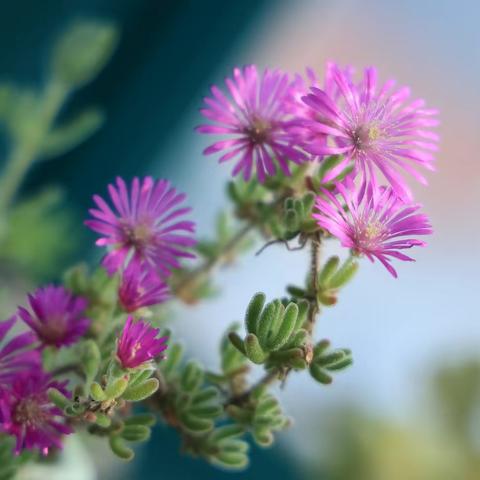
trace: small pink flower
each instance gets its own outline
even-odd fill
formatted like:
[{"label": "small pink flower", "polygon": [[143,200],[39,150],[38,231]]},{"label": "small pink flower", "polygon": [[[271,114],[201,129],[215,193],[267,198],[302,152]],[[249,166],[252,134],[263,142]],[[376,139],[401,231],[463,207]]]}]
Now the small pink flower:
[{"label": "small pink flower", "polygon": [[212,96],[204,98],[205,108],[201,109],[202,115],[213,122],[213,125],[202,125],[195,129],[201,133],[226,135],[226,139],[214,143],[204,150],[204,154],[223,153],[218,162],[222,163],[234,159],[236,163],[231,173],[235,176],[242,171],[244,180],[250,180],[254,168],[260,182],[264,183],[266,176],[275,176],[278,166],[284,174],[290,175],[289,161],[300,164],[308,158],[295,142],[295,136],[285,127],[292,118],[288,100],[292,93],[293,87],[288,75],[278,70],[265,69],[260,76],[255,65],[250,65],[240,69],[235,67],[232,78],[226,78],[225,83],[230,94],[231,100],[216,86],[211,87]]},{"label": "small pink flower", "polygon": [[51,376],[37,369],[22,373],[13,379],[10,384],[0,389],[0,431],[16,437],[15,454],[20,454],[24,449],[31,450],[38,449],[43,455],[47,455],[51,447],[62,448],[61,436],[72,433],[72,429],[64,423],[64,416],[62,411],[50,402],[47,393],[48,388],[55,388],[68,397],[70,394],[65,388],[67,382],[60,383],[53,380]]},{"label": "small pink flower", "polygon": [[126,312],[133,312],[141,308],[162,303],[169,298],[169,288],[165,281],[150,270],[145,270],[142,266],[134,262],[130,262],[123,273],[118,293],[120,303]]},{"label": "small pink flower", "polygon": [[432,230],[427,217],[417,212],[421,206],[417,204],[406,204],[398,197],[391,187],[376,187],[371,184],[358,190],[351,180],[336,184],[337,189],[346,205],[346,211],[342,204],[329,190],[322,190],[322,196],[317,197],[316,203],[317,213],[313,214],[319,226],[338,238],[343,246],[351,249],[358,254],[363,254],[372,261],[376,258],[382,263],[393,276],[397,278],[397,273],[390,263],[391,258],[407,261],[415,261],[399,251],[416,246],[426,246],[425,242],[409,237],[414,236],[431,234]]},{"label": "small pink flower", "polygon": [[134,177],[129,192],[123,179],[117,177],[116,186],[109,184],[108,189],[115,211],[97,194],[93,198],[98,208],[91,209],[90,214],[95,218],[84,222],[88,227],[102,235],[95,243],[100,246],[108,246],[109,250],[102,263],[110,275],[124,267],[130,252],[132,256],[131,261],[142,264],[162,276],[168,276],[173,268],[180,268],[179,257],[194,258],[194,255],[188,250],[197,243],[192,235],[195,228],[194,222],[178,219],[191,211],[190,208],[180,207],[186,196],[179,193],[165,180],[156,181],[146,176],[142,181]]},{"label": "small pink flower", "polygon": [[[311,130],[312,134],[303,147],[311,153],[317,155],[339,154],[344,156],[343,161],[330,172],[325,181],[335,178],[350,162],[354,162],[356,172],[361,174],[362,181],[377,182],[378,174],[382,175],[401,198],[411,200],[411,194],[403,176],[403,172],[410,174],[419,182],[426,184],[426,179],[418,172],[417,167],[433,170],[434,155],[430,153],[437,150],[438,135],[429,129],[438,125],[437,110],[424,108],[425,100],[415,100],[407,103],[411,90],[405,86],[394,91],[394,81],[390,80],[379,88],[377,80],[377,69],[367,68],[362,79],[358,84],[354,84],[350,74],[333,65],[330,68],[331,81],[335,84],[334,94],[316,87],[311,87],[311,93],[303,97],[303,101],[316,113],[316,118],[303,120],[304,127]],[[335,144],[325,144],[322,135],[326,135],[333,139]]]},{"label": "small pink flower", "polygon": [[123,368],[128,369],[133,369],[159,356],[167,347],[166,342],[169,337],[162,337],[158,338],[159,330],[140,320],[134,321],[130,315],[127,320],[117,345],[117,356]]},{"label": "small pink flower", "polygon": [[74,344],[85,334],[88,329],[90,324],[90,320],[84,316],[84,312],[87,307],[87,302],[84,298],[75,296],[62,286],[49,285],[45,287],[37,289],[33,294],[28,295],[31,311],[19,306],[18,314],[23,321],[34,331],[43,345],[52,345],[57,347],[68,346]]}]

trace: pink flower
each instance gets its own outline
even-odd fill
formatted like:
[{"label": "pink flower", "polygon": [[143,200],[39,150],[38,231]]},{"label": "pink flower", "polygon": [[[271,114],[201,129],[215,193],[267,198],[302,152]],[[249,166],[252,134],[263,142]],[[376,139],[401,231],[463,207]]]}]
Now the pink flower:
[{"label": "pink flower", "polygon": [[85,334],[88,329],[90,324],[90,320],[84,316],[84,311],[87,307],[87,302],[84,298],[75,296],[62,286],[49,285],[38,289],[32,294],[28,295],[31,311],[19,306],[18,314],[22,319],[36,334],[43,345],[52,345],[57,347],[68,346],[74,344]]},{"label": "pink flower", "polygon": [[[307,67],[306,71],[305,78],[297,74],[294,81],[291,96],[289,100],[294,118],[288,125],[289,131],[294,135],[300,145],[310,145],[314,142],[317,148],[321,145],[326,146],[328,139],[328,134],[311,127],[318,121],[322,121],[324,117],[315,109],[302,100],[310,91],[312,87],[320,89],[321,85],[320,81],[315,72],[312,68]],[[333,72],[337,65],[331,62],[327,62],[326,67],[323,90],[329,97],[337,101],[340,94],[333,79]],[[343,73],[350,79],[353,71],[351,67],[346,67]],[[326,156],[325,153],[313,156],[319,161]]]},{"label": "pink flower", "polygon": [[[0,348],[0,384],[10,383],[20,372],[25,371],[36,370],[41,366],[40,353],[34,348],[37,338],[33,332],[24,332],[12,338],[2,346]],[[14,316],[7,320],[0,322],[0,345],[4,341],[9,331],[16,321],[16,317]]]},{"label": "pink flower", "polygon": [[371,184],[358,190],[350,180],[335,185],[347,207],[347,212],[340,201],[328,190],[322,190],[323,196],[317,197],[316,206],[318,212],[313,215],[319,226],[338,238],[343,246],[351,249],[358,254],[363,254],[372,261],[376,258],[382,263],[393,276],[397,278],[397,273],[390,263],[391,258],[407,261],[415,261],[399,251],[416,246],[425,246],[425,242],[408,237],[412,236],[432,234],[432,230],[427,217],[417,212],[421,206],[417,204],[406,204],[397,196],[391,187],[376,187]]},{"label": "pink flower", "polygon": [[130,262],[123,273],[118,293],[119,297],[119,301],[126,312],[133,312],[141,308],[162,303],[169,298],[169,288],[165,281],[159,277],[152,271],[143,269],[142,266],[135,262]]},{"label": "pink flower", "polygon": [[411,194],[402,173],[407,172],[420,182],[426,184],[426,179],[417,171],[417,167],[433,170],[434,157],[431,152],[437,150],[438,135],[429,129],[438,125],[437,110],[425,109],[423,100],[417,100],[407,103],[410,93],[409,88],[405,87],[394,90],[394,81],[388,81],[379,89],[377,83],[377,69],[367,68],[361,81],[356,86],[349,75],[334,65],[330,68],[332,79],[339,94],[338,99],[329,92],[313,87],[310,94],[303,97],[303,101],[317,113],[317,118],[303,121],[304,126],[319,135],[325,134],[334,139],[336,145],[329,145],[314,139],[305,143],[304,148],[313,154],[318,155],[340,154],[344,156],[344,160],[332,170],[325,180],[334,179],[352,160],[363,181],[376,182],[379,173],[389,182],[398,195],[405,199],[411,199]]},{"label": "pink flower", "polygon": [[133,317],[128,317],[117,346],[117,356],[123,368],[128,369],[133,369],[159,356],[167,347],[165,343],[169,337],[163,337],[157,338],[160,330],[152,327],[147,323],[140,320],[134,322]]},{"label": "pink flower", "polygon": [[55,388],[69,397],[69,393],[65,390],[66,382],[59,383],[53,380],[51,376],[39,370],[32,371],[19,374],[11,383],[0,390],[0,431],[16,437],[15,455],[21,453],[24,449],[33,450],[37,448],[43,455],[47,455],[51,447],[62,448],[61,435],[72,433],[72,429],[63,423],[63,412],[50,402],[47,393],[48,388]]},{"label": "pink flower", "polygon": [[212,121],[214,125],[202,125],[196,128],[201,133],[226,135],[226,139],[214,143],[204,150],[204,154],[223,153],[218,162],[222,163],[234,159],[235,165],[232,172],[234,176],[242,172],[244,180],[249,180],[254,168],[259,181],[263,183],[267,175],[272,176],[276,174],[278,165],[284,174],[290,175],[289,161],[299,164],[307,159],[305,153],[301,151],[295,143],[295,138],[286,127],[292,117],[287,100],[292,93],[292,85],[287,74],[277,70],[265,69],[260,77],[256,65],[250,65],[240,69],[235,67],[232,78],[226,78],[225,83],[230,94],[231,100],[216,86],[211,87],[212,96],[204,99],[206,107],[200,110],[204,117]]},{"label": "pink flower", "polygon": [[146,177],[141,181],[134,177],[129,192],[123,179],[117,177],[116,186],[109,184],[108,189],[115,211],[97,194],[93,198],[98,208],[89,210],[94,219],[84,222],[88,227],[102,235],[95,243],[100,246],[108,246],[109,250],[102,262],[107,271],[112,274],[124,266],[130,253],[132,253],[132,262],[141,263],[161,276],[168,276],[171,272],[171,268],[180,268],[179,257],[195,258],[188,250],[197,243],[192,235],[195,228],[193,221],[178,220],[192,209],[178,206],[185,200],[185,195],[179,193],[165,180],[154,181],[151,177]]}]

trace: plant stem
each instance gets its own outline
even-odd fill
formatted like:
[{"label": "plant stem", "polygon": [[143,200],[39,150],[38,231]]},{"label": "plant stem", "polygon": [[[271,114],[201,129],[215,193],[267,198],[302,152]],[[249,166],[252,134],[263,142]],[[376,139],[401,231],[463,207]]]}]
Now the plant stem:
[{"label": "plant stem", "polygon": [[45,138],[51,129],[54,121],[68,94],[67,88],[57,82],[52,81],[48,85],[41,101],[40,111],[38,120],[30,130],[22,135],[17,135],[14,139],[14,144],[6,162],[6,166],[0,178],[0,217],[4,218],[28,170],[40,154]]},{"label": "plant stem", "polygon": [[311,240],[310,278],[312,289],[312,296],[310,302],[310,306],[307,321],[307,329],[311,334],[319,311],[319,305],[317,296],[319,288],[318,282],[319,270],[319,259],[321,242],[319,236],[314,236]]},{"label": "plant stem", "polygon": [[[319,235],[315,235],[311,240],[310,272],[312,289],[312,297],[310,301],[310,306],[307,319],[307,330],[312,333],[316,319],[320,310],[317,295],[319,288],[318,281],[320,257],[320,251],[321,243]],[[241,394],[228,399],[225,405],[236,404],[240,404],[246,401],[257,388],[263,385],[269,385],[275,382],[279,379],[279,370],[275,369],[272,369],[265,374],[258,382],[251,386],[248,390]],[[284,373],[283,381],[288,376],[291,370],[289,370]]]},{"label": "plant stem", "polygon": [[273,383],[278,380],[279,371],[277,369],[273,369],[269,371],[259,380],[246,391],[242,394],[231,397],[226,401],[225,405],[227,406],[233,404],[241,404],[248,400],[254,391],[258,388],[262,386],[267,386]]},{"label": "plant stem", "polygon": [[229,255],[235,248],[253,229],[254,225],[250,223],[247,223],[235,234],[232,237],[225,245],[221,251],[214,257],[210,258],[201,265],[180,279],[176,284],[172,285],[172,290],[175,295],[180,296],[186,290],[197,282],[203,277],[212,272],[215,268],[221,264],[223,259]]}]

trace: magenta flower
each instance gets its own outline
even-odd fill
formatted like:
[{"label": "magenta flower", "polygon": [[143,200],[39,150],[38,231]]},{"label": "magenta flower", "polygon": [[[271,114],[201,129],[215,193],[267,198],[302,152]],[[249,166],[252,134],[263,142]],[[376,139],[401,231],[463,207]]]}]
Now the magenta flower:
[{"label": "magenta flower", "polygon": [[[323,88],[320,85],[320,81],[315,72],[312,68],[307,67],[305,74],[305,78],[297,74],[294,81],[290,100],[292,113],[295,117],[288,125],[289,131],[294,135],[300,145],[311,145],[313,142],[318,150],[320,145],[327,146],[328,134],[311,126],[321,121],[325,118],[316,110],[302,100],[310,91],[312,87],[323,90],[328,96],[336,101],[338,100],[340,93],[333,78],[333,72],[337,65],[331,62],[327,62]],[[346,67],[342,74],[351,79],[352,71],[352,67]],[[326,156],[326,154],[313,155],[316,160],[320,160]]]},{"label": "magenta flower", "polygon": [[179,193],[165,180],[154,181],[151,177],[146,177],[141,181],[134,177],[130,193],[123,179],[117,177],[116,186],[110,184],[108,188],[115,212],[109,206],[98,194],[93,197],[98,209],[91,209],[90,213],[95,219],[84,222],[88,227],[102,235],[95,244],[111,248],[101,263],[111,275],[124,266],[131,253],[131,261],[143,264],[162,276],[168,276],[171,272],[171,268],[180,268],[179,257],[195,258],[188,250],[197,243],[192,235],[196,226],[192,221],[178,220],[192,209],[178,206],[185,200],[185,195]]},{"label": "magenta flower", "polygon": [[19,375],[7,386],[0,390],[0,431],[16,437],[15,454],[19,454],[25,449],[31,450],[38,449],[43,455],[47,455],[51,447],[62,448],[61,435],[72,433],[72,429],[63,422],[63,412],[50,401],[47,394],[48,388],[56,388],[68,397],[69,395],[65,388],[67,382],[60,383],[53,380],[51,376],[39,370],[31,371]]},{"label": "magenta flower", "polygon": [[[12,379],[22,371],[36,370],[41,366],[40,353],[34,348],[37,338],[33,332],[24,332],[12,338],[4,345],[0,349],[0,384],[10,383]],[[16,317],[14,316],[7,320],[0,322],[0,345],[4,341],[8,333],[16,321]]]},{"label": "magenta flower", "polygon": [[135,321],[129,315],[117,345],[117,356],[123,368],[128,369],[133,369],[159,356],[167,347],[165,343],[169,337],[164,337],[156,338],[159,333],[159,329],[154,328],[147,323],[140,320]]},{"label": "magenta flower", "polygon": [[232,78],[226,78],[225,83],[231,97],[231,100],[216,86],[211,87],[212,96],[204,99],[206,107],[200,110],[203,116],[215,123],[211,125],[202,125],[195,129],[201,133],[226,135],[226,139],[214,143],[204,150],[204,154],[223,153],[218,162],[222,163],[234,159],[235,165],[232,172],[234,176],[242,172],[244,180],[250,180],[254,168],[260,182],[264,182],[266,176],[275,176],[278,165],[284,174],[290,175],[289,161],[300,164],[308,158],[295,143],[295,136],[286,128],[292,117],[288,102],[293,86],[287,74],[277,70],[265,69],[260,77],[256,65],[250,65],[240,69],[235,67]]},{"label": "magenta flower", "polygon": [[390,263],[390,257],[405,261],[415,261],[399,251],[416,246],[426,246],[425,242],[408,237],[412,236],[432,234],[432,230],[427,217],[417,212],[421,206],[417,204],[406,204],[398,197],[391,187],[375,187],[371,184],[358,190],[350,180],[336,186],[347,207],[346,212],[342,204],[330,191],[322,190],[323,196],[317,197],[316,204],[318,212],[313,215],[319,226],[338,238],[343,246],[351,249],[358,254],[363,254],[372,261],[376,258],[382,263],[393,276],[397,278],[397,273]]},{"label": "magenta flower", "polygon": [[169,298],[169,288],[165,281],[150,270],[146,270],[139,264],[131,261],[124,271],[122,277],[118,292],[119,301],[126,312],[133,312],[141,308],[162,303]]},{"label": "magenta flower", "polygon": [[335,140],[335,145],[329,145],[315,139],[305,143],[304,148],[315,155],[341,154],[345,159],[327,175],[326,181],[334,178],[353,160],[357,172],[361,174],[362,180],[375,182],[379,173],[387,180],[400,197],[411,200],[411,194],[401,171],[407,172],[420,182],[426,185],[426,179],[418,172],[416,166],[432,170],[434,158],[431,152],[437,150],[438,135],[429,129],[438,125],[437,110],[425,109],[423,100],[417,100],[407,103],[411,91],[405,87],[394,90],[392,80],[386,82],[380,89],[377,85],[377,69],[367,68],[361,81],[356,86],[352,81],[350,75],[333,65],[331,71],[332,79],[340,95],[335,99],[331,94],[315,87],[311,88],[311,93],[303,97],[304,102],[318,113],[317,119],[304,120],[304,125],[317,134],[328,135]]},{"label": "magenta flower", "polygon": [[31,311],[19,306],[18,314],[22,319],[36,334],[43,345],[49,345],[59,347],[72,345],[77,342],[85,333],[89,327],[91,321],[83,315],[88,303],[84,298],[75,296],[62,286],[49,285],[45,287],[37,289],[34,294],[28,295]]}]

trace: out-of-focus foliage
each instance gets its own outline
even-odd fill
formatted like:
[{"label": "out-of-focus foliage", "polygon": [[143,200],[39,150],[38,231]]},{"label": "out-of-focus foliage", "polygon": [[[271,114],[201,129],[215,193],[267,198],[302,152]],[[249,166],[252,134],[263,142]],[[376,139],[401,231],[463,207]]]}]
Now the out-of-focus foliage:
[{"label": "out-of-focus foliage", "polygon": [[74,148],[95,133],[103,125],[104,117],[102,110],[96,107],[89,107],[58,124],[57,117],[74,91],[93,79],[102,69],[112,54],[118,39],[118,29],[110,22],[79,20],[71,25],[59,39],[53,50],[49,68],[44,85],[40,87],[19,87],[12,83],[0,83],[0,121],[7,136],[9,150],[0,175],[0,261],[4,271],[11,269],[19,270],[26,279],[44,279],[56,275],[65,267],[81,238],[81,225],[69,207],[62,192],[56,187],[45,186],[40,192],[23,199],[18,195],[25,176],[33,164],[39,161],[52,159]]},{"label": "out-of-focus foliage", "polygon": [[480,362],[468,361],[460,365],[443,367],[434,376],[431,382],[428,413],[413,424],[402,424],[364,414],[353,406],[341,408],[331,415],[326,429],[323,416],[319,430],[322,440],[316,439],[323,453],[315,458],[315,468],[305,475],[307,479],[341,480],[478,480],[480,473],[480,445],[478,441],[480,402]]},{"label": "out-of-focus foliage", "polygon": [[36,278],[50,277],[56,274],[58,266],[64,264],[77,245],[78,237],[77,226],[70,212],[62,206],[63,193],[59,190],[51,188],[44,191],[33,197],[23,200],[13,207],[9,217],[9,233],[4,240],[0,252],[0,262],[13,264],[18,269]]}]

